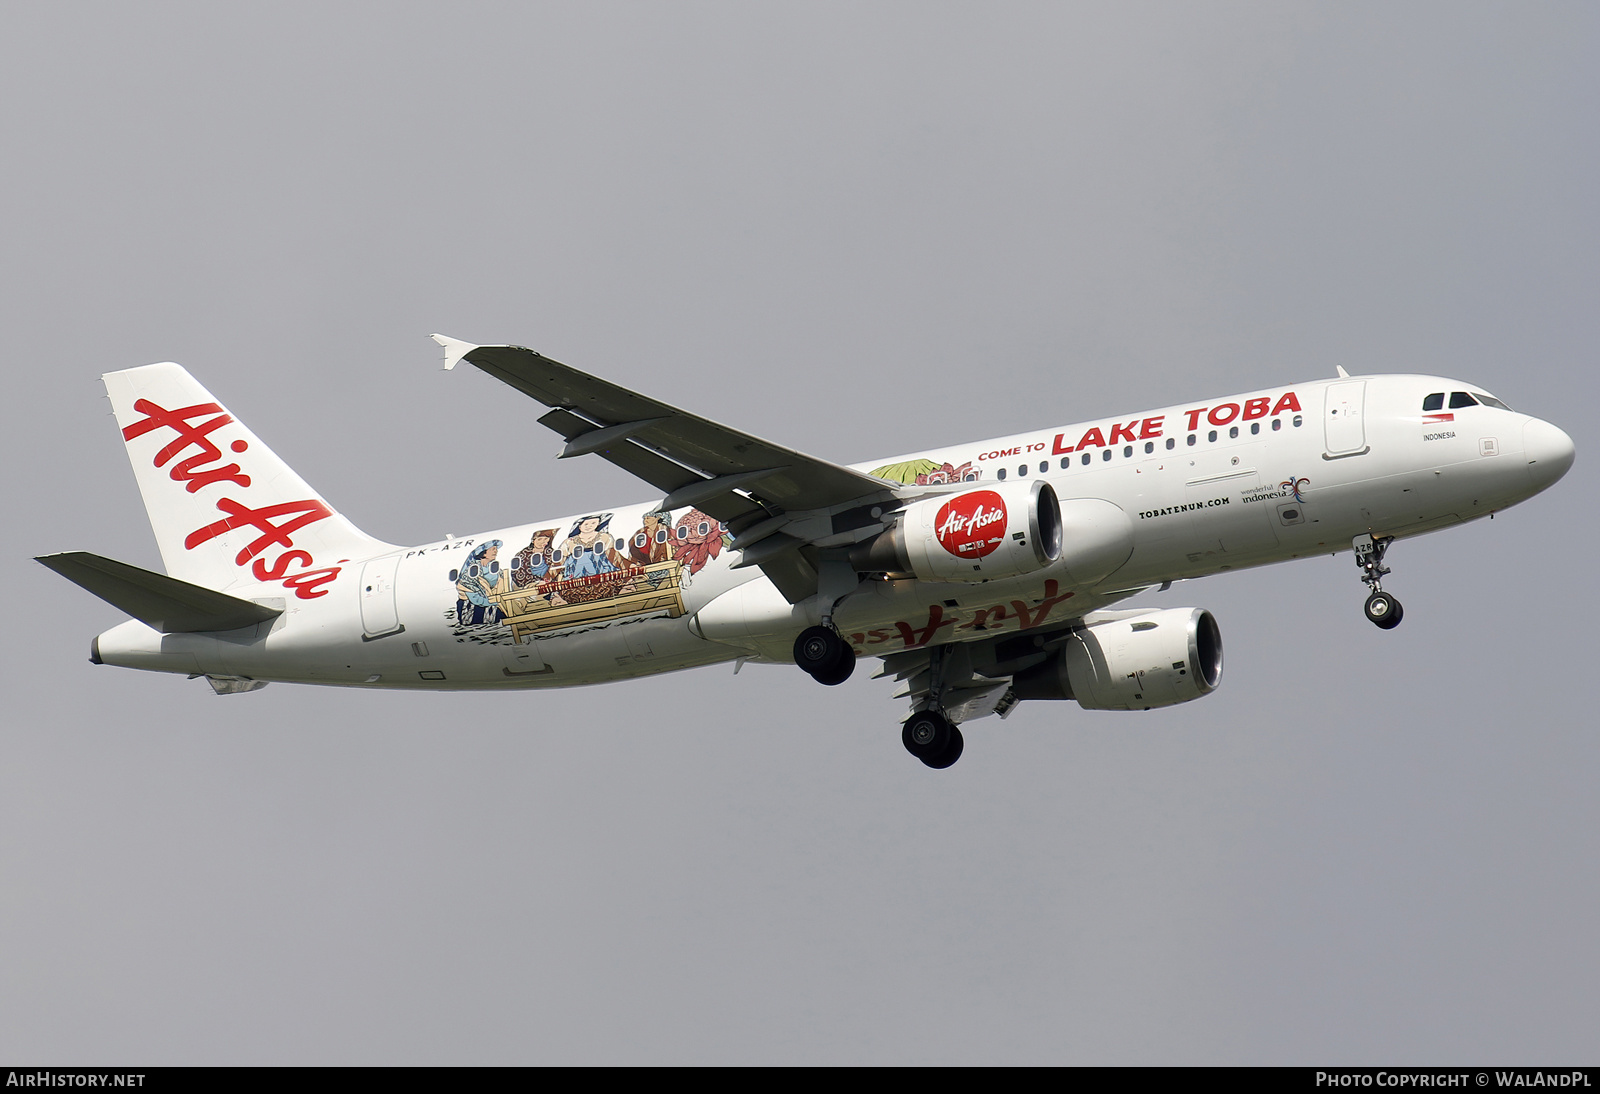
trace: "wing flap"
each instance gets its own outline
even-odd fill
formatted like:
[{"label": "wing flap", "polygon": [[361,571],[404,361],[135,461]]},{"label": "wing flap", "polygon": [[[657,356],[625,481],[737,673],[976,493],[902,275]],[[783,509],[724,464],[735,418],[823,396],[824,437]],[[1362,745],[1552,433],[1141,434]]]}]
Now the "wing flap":
[{"label": "wing flap", "polygon": [[[631,443],[631,435],[585,450],[596,454],[668,495],[706,481],[702,475],[641,445]],[[539,418],[539,422],[569,442],[568,448],[585,446],[584,438],[604,430],[565,408],[556,408]],[[740,496],[724,491],[707,499],[700,508],[724,523],[763,513],[758,505]]]}]

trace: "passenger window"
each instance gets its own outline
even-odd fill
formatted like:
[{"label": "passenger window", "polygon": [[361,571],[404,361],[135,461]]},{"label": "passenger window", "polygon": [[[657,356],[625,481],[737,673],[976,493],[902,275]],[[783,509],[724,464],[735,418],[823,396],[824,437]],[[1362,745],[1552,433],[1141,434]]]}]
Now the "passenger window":
[{"label": "passenger window", "polygon": [[1081,457],[1081,463],[1086,466],[1090,464],[1091,460],[1091,454],[1087,452],[1084,452]]},{"label": "passenger window", "polygon": [[1019,477],[1024,477],[1029,472],[1026,464],[1018,466],[1017,473]]},{"label": "passenger window", "polygon": [[1215,443],[1218,438],[1218,434],[1216,430],[1211,430],[1208,434],[1208,442]]},{"label": "passenger window", "polygon": [[1272,422],[1272,428],[1275,432],[1282,428],[1282,423],[1281,419],[1274,418]]},{"label": "passenger window", "polygon": [[1130,445],[1124,447],[1123,453],[1125,458],[1132,456],[1133,452],[1133,447]]},{"label": "passenger window", "polygon": [[1107,461],[1111,460],[1113,454],[1110,449],[1105,449],[1102,454],[1102,460]]},{"label": "passenger window", "polygon": [[1260,431],[1260,422],[1256,422],[1251,424],[1251,431],[1252,435],[1257,435]]},{"label": "passenger window", "polygon": [[1151,454],[1154,450],[1154,441],[1146,442],[1144,450],[1146,454]]},{"label": "passenger window", "polygon": [[1229,435],[1230,439],[1236,439],[1239,435],[1239,428],[1236,426],[1230,428]]},{"label": "passenger window", "polygon": [[1168,437],[1166,441],[1166,447],[1169,451],[1175,448],[1175,438]]},{"label": "passenger window", "polygon": [[1301,427],[1303,423],[1303,419],[1301,415],[1298,414],[1293,417],[1293,424],[1296,428]]},{"label": "passenger window", "polygon": [[1048,471],[1048,461],[1041,461],[1039,465],[1039,471],[1042,475]]},{"label": "passenger window", "polygon": [[1189,434],[1187,440],[1187,444],[1190,446],[1194,446],[1197,441],[1197,436],[1194,434]]},{"label": "passenger window", "polygon": [[1005,480],[1007,473],[1004,468],[998,468],[996,474],[997,479],[1002,481]]},{"label": "passenger window", "polygon": [[1422,405],[1422,410],[1425,412],[1437,411],[1443,408],[1444,393],[1432,393],[1426,396]]},{"label": "passenger window", "polygon": [[1469,394],[1465,392],[1452,392],[1450,396],[1449,405],[1450,409],[1456,409],[1470,406],[1477,405],[1477,401]]},{"label": "passenger window", "polygon": [[1062,470],[1067,470],[1070,466],[1071,461],[1070,457],[1063,457],[1060,462],[1060,466]]}]

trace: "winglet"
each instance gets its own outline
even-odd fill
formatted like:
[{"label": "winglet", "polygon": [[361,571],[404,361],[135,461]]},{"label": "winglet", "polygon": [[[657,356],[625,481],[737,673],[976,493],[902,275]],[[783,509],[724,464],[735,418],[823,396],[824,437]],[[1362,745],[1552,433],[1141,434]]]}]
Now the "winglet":
[{"label": "winglet", "polygon": [[459,361],[467,354],[479,347],[475,345],[440,334],[436,333],[430,336],[434,341],[444,348],[445,354],[445,370],[452,370]]}]

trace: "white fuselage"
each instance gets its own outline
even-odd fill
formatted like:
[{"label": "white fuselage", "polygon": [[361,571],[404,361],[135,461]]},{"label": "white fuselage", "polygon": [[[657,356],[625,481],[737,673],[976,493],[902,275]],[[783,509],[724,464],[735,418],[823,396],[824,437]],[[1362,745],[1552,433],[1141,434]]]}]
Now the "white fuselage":
[{"label": "white fuselage", "polygon": [[[913,488],[1045,478],[1061,499],[1096,498],[1119,506],[1133,526],[1132,551],[1114,572],[1086,587],[1072,584],[1065,564],[979,584],[890,578],[868,581],[839,605],[833,621],[859,655],[878,655],[1071,620],[1153,584],[1347,549],[1357,534],[1406,537],[1486,515],[1529,497],[1558,479],[1571,459],[1571,443],[1557,428],[1523,414],[1483,404],[1425,414],[1426,395],[1479,390],[1459,381],[1423,376],[1389,375],[1313,382],[863,463],[856,468]],[[731,568],[740,558],[714,520],[684,510],[654,517],[655,504],[643,504],[539,521],[351,561],[313,597],[290,596],[282,584],[238,585],[227,592],[286,610],[272,622],[222,634],[161,634],[134,620],[96,640],[104,663],[185,673],[339,685],[449,689],[563,686],[595,683],[747,657],[786,662],[795,634],[821,617],[819,601],[790,605],[756,567]]]}]

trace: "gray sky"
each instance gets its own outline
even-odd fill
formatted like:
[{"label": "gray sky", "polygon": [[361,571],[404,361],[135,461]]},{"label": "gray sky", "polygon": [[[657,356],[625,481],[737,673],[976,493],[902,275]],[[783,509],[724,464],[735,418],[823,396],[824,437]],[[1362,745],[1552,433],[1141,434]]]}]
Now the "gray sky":
[{"label": "gray sky", "polygon": [[[1354,4],[5,5],[0,83],[0,315],[10,336],[11,421],[0,433],[8,521],[0,778],[0,1059],[44,1063],[1593,1063],[1600,1010],[1600,763],[1589,691],[1596,655],[1594,348],[1600,335],[1600,9],[1592,4]],[[88,639],[122,617],[29,559],[81,548],[159,569],[159,560],[97,376],[154,360],[181,361],[340,509],[373,535],[404,544],[637,500],[649,491],[597,459],[559,463],[533,403],[474,371],[439,372],[431,330],[481,343],[514,342],[774,440],[845,462],[1349,371],[1460,375],[1569,431],[1580,457],[1565,482],[1497,519],[1399,544],[1389,555],[1407,621],[1389,634],[1361,619],[1362,587],[1348,555],[1182,584],[1150,603],[1211,607],[1228,646],[1224,687],[1203,702],[1139,716],[1036,703],[972,726],[959,765],[933,773],[900,748],[901,703],[866,672],[832,690],[784,668],[715,669],[566,693],[402,696],[283,686],[221,699],[202,683],[88,665]]]}]

